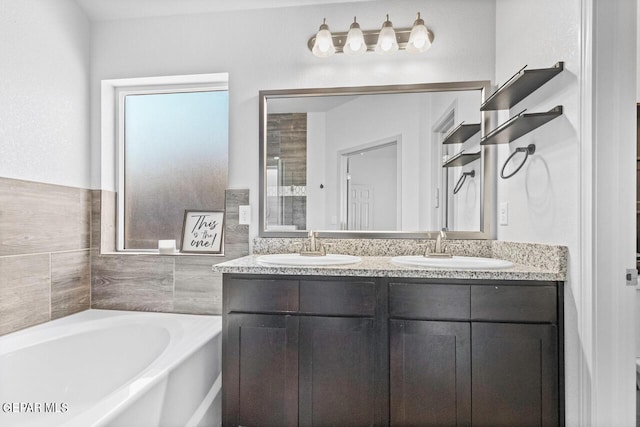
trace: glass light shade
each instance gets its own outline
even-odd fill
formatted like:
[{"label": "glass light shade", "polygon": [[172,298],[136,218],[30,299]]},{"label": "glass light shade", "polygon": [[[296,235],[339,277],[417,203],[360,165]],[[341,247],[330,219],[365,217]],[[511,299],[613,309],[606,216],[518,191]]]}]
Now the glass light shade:
[{"label": "glass light shade", "polygon": [[420,14],[418,12],[418,16],[412,28],[407,45],[406,49],[408,52],[415,53],[423,52],[429,49],[431,45],[431,39],[430,41],[428,30],[424,23],[424,21],[420,18]]},{"label": "glass light shade", "polygon": [[378,38],[375,50],[378,53],[392,53],[397,52],[399,48],[396,37],[395,31],[392,25],[387,16],[387,20],[384,22]]},{"label": "glass light shade", "polygon": [[333,43],[333,39],[328,26],[325,21],[320,27],[315,39],[314,46],[313,44],[312,52],[315,56],[320,57],[327,57],[333,55],[336,51],[335,47]]},{"label": "glass light shade", "polygon": [[362,30],[361,31],[359,24],[354,19],[354,23],[351,24],[343,50],[344,53],[350,55],[358,55],[366,53],[367,48]]}]

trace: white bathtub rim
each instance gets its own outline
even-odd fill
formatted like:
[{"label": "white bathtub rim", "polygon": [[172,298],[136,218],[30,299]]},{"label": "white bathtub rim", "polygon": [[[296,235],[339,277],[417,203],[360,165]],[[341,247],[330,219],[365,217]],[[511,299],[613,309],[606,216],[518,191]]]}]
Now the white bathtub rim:
[{"label": "white bathtub rim", "polygon": [[[126,382],[96,402],[91,408],[80,413],[65,422],[61,426],[72,427],[100,426],[119,415],[127,406],[129,402],[139,399],[152,388],[168,377],[169,373],[217,334],[221,334],[222,325],[221,316],[183,314],[91,309],[0,337],[0,355],[83,332],[108,328],[114,322],[143,321],[152,317],[154,322],[161,321],[169,324],[170,342],[150,364]],[[189,332],[195,335],[188,341],[175,346],[176,340],[184,339],[184,322],[196,323],[196,328],[191,327]]]},{"label": "white bathtub rim", "polygon": [[87,329],[85,324],[77,321],[85,322],[90,321],[93,327],[89,330],[105,329],[111,326],[113,319],[127,317],[132,320],[141,319],[151,315],[167,320],[175,316],[181,316],[185,319],[191,319],[195,320],[204,318],[219,319],[213,322],[221,322],[221,316],[209,315],[199,315],[157,312],[124,311],[119,310],[90,309],[71,315],[0,336],[0,355],[19,350],[69,336],[75,335]]}]

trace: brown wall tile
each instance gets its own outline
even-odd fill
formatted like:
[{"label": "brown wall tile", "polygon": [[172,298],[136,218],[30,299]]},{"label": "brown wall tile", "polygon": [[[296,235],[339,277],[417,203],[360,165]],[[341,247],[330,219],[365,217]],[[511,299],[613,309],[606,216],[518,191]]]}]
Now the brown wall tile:
[{"label": "brown wall tile", "polygon": [[100,244],[99,246],[102,252],[114,252],[116,249],[116,221],[117,213],[116,209],[117,203],[115,192],[107,191],[102,190],[101,193],[100,203],[101,215],[100,214],[101,221],[98,227],[100,230]]},{"label": "brown wall tile", "polygon": [[90,250],[51,254],[51,318],[55,319],[88,309],[90,308]]},{"label": "brown wall tile", "polygon": [[88,190],[4,178],[0,178],[0,204],[2,211],[0,218],[0,256],[84,249],[89,248],[90,195]]},{"label": "brown wall tile", "polygon": [[174,311],[178,312],[194,314],[213,314],[220,315],[222,312],[222,278],[220,274],[213,272],[211,266],[217,261],[212,257],[199,257],[191,256],[189,257],[176,257],[175,262],[175,288]]},{"label": "brown wall tile", "polygon": [[124,255],[109,256],[111,255],[100,256],[94,250],[92,264],[92,308],[146,311],[156,311],[171,312],[173,308],[173,272],[174,264],[173,257]]},{"label": "brown wall tile", "polygon": [[50,258],[49,254],[8,257],[0,257],[0,335],[50,320],[50,283],[49,268]]},{"label": "brown wall tile", "polygon": [[249,254],[249,225],[239,225],[239,205],[249,205],[249,190],[226,190],[225,229],[225,260],[228,260],[241,257]]},{"label": "brown wall tile", "polygon": [[90,245],[91,249],[99,249],[100,245],[101,213],[101,196],[102,190],[91,190],[91,241]]}]

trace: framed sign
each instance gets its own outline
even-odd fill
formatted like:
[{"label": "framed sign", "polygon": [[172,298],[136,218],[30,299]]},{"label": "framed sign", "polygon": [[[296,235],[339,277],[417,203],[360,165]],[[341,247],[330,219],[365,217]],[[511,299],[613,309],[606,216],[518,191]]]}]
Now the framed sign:
[{"label": "framed sign", "polygon": [[188,253],[221,254],[222,250],[224,215],[224,211],[211,211],[185,210],[182,237],[181,252]]}]

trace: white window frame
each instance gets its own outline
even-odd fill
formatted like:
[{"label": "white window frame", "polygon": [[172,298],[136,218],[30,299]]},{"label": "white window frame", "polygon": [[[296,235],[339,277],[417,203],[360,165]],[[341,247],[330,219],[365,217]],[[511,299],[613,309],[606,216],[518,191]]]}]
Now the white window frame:
[{"label": "white window frame", "polygon": [[[105,109],[105,90],[111,94],[107,98],[112,98],[112,119],[113,125],[112,129],[113,153],[113,183],[117,194],[115,250],[119,252],[130,253],[157,253],[157,249],[124,249],[124,170],[124,132],[125,128],[124,117],[124,107],[125,97],[129,95],[154,94],[163,94],[229,90],[228,79],[228,72],[202,75],[174,76],[107,80],[103,81],[103,124],[109,121]],[[105,162],[104,143],[102,163],[104,168]],[[103,125],[102,134],[104,142],[105,130]],[[108,174],[102,173],[103,181]]]}]

